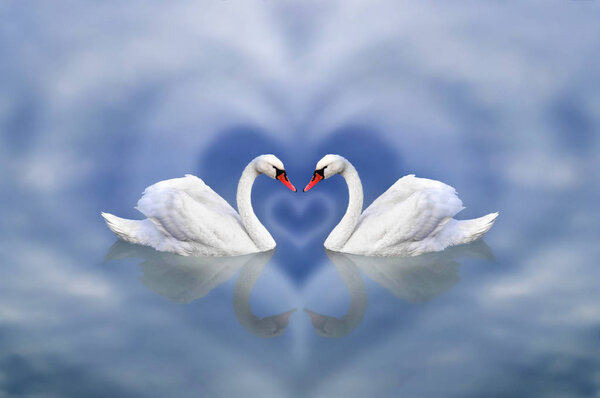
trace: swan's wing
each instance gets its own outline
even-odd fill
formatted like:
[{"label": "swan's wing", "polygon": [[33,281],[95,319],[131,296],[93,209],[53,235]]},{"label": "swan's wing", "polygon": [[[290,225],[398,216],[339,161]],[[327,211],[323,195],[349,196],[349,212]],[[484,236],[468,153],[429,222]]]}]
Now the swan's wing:
[{"label": "swan's wing", "polygon": [[185,177],[166,180],[156,183],[146,188],[140,201],[146,196],[151,196],[169,190],[173,190],[186,193],[195,201],[217,212],[235,217],[239,219],[238,213],[230,206],[228,202],[215,192],[201,179],[188,173]]},{"label": "swan's wing", "polygon": [[239,216],[231,206],[200,179],[189,175],[184,178],[162,181],[147,188],[137,205],[137,209],[152,221],[158,230],[166,236],[171,236],[181,242],[193,242],[211,249],[231,251],[236,248],[226,247],[233,242],[239,243],[240,248],[252,243],[241,223]]},{"label": "swan's wing", "polygon": [[[372,204],[362,215],[358,225],[348,244],[364,245],[364,242],[373,242],[373,249],[379,249],[394,246],[401,243],[419,241],[424,239],[440,230],[453,216],[463,209],[462,203],[453,188],[440,182],[407,176],[401,179]],[[408,181],[401,181],[408,178]]]},{"label": "swan's wing", "polygon": [[[398,179],[389,189],[372,202],[372,204],[361,214],[361,219],[367,217],[371,214],[385,213],[391,208],[403,202],[416,192],[433,189],[444,191],[450,196],[454,196],[458,199],[455,189],[452,187],[439,181],[417,177],[411,174]],[[460,206],[462,207],[462,201]]]}]

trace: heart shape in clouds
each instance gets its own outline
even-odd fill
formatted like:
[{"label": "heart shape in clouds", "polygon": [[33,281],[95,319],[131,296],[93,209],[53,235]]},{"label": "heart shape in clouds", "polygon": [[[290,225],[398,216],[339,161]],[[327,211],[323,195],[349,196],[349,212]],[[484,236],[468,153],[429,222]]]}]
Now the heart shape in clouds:
[{"label": "heart shape in clouds", "polygon": [[199,156],[198,175],[215,191],[235,207],[237,184],[242,171],[253,158],[261,154],[272,153],[283,161],[289,178],[300,192],[293,193],[276,181],[263,177],[257,178],[252,193],[252,203],[259,220],[271,231],[277,243],[277,256],[282,256],[280,263],[285,265],[285,270],[297,281],[305,279],[320,263],[319,258],[323,253],[323,242],[331,230],[343,216],[347,205],[348,191],[342,177],[335,177],[320,183],[308,193],[301,192],[302,188],[311,178],[317,161],[326,154],[335,153],[347,157],[358,170],[362,179],[366,205],[386,190],[402,175],[398,155],[373,127],[365,126],[348,126],[332,132],[319,141],[311,141],[307,134],[291,135],[287,142],[259,127],[237,126],[220,131]]},{"label": "heart shape in clouds", "polygon": [[282,238],[288,239],[295,246],[299,248],[305,246],[317,236],[327,235],[330,229],[330,225],[335,222],[335,213],[332,198],[322,193],[316,193],[312,195],[307,195],[291,200],[289,194],[282,192],[278,192],[267,199],[264,203],[265,215],[265,224],[271,226],[271,232],[275,239]]}]

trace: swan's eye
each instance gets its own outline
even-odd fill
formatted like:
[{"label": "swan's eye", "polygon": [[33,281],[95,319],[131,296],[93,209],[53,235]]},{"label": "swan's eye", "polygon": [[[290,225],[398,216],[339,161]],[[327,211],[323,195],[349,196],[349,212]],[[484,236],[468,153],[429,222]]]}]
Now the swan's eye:
[{"label": "swan's eye", "polygon": [[286,181],[287,180],[287,176],[284,170],[279,169],[274,166],[273,166],[276,170],[276,178],[278,178],[283,175],[283,179],[284,177]]}]

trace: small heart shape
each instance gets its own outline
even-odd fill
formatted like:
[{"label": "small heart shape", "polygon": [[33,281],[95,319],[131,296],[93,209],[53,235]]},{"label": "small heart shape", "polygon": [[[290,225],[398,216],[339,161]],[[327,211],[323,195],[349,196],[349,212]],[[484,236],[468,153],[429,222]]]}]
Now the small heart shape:
[{"label": "small heart shape", "polygon": [[321,194],[314,194],[309,196],[290,198],[289,194],[285,193],[278,193],[270,197],[264,204],[266,217],[265,221],[273,230],[273,234],[287,237],[295,246],[299,247],[304,246],[318,235],[326,233],[329,226],[333,223],[335,215],[333,201],[327,195]]}]

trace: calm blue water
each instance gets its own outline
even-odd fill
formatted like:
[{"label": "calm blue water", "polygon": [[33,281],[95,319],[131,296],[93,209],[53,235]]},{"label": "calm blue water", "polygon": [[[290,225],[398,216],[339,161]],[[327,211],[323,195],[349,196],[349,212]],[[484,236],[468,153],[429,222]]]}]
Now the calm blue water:
[{"label": "calm blue water", "polygon": [[[29,4],[7,0],[0,7],[0,183],[0,397],[481,397],[587,397],[600,395],[600,220],[598,212],[600,156],[599,2],[565,1],[556,4],[459,1],[451,4],[312,2],[126,2]],[[100,210],[131,218],[141,218],[133,207],[146,186],[163,179],[195,173],[233,205],[238,177],[246,163],[260,153],[274,153],[284,162],[290,179],[299,188],[307,183],[318,160],[326,153],[341,153],[354,164],[362,177],[367,205],[405,173],[441,180],[455,187],[467,208],[457,217],[467,219],[499,210],[500,217],[483,242],[411,259],[376,260],[326,253],[321,243],[346,210],[347,192],[341,176],[323,182],[308,193],[292,193],[276,181],[260,177],[253,188],[253,208],[279,244],[272,254],[215,260],[183,258],[117,242],[100,217]]]}]

